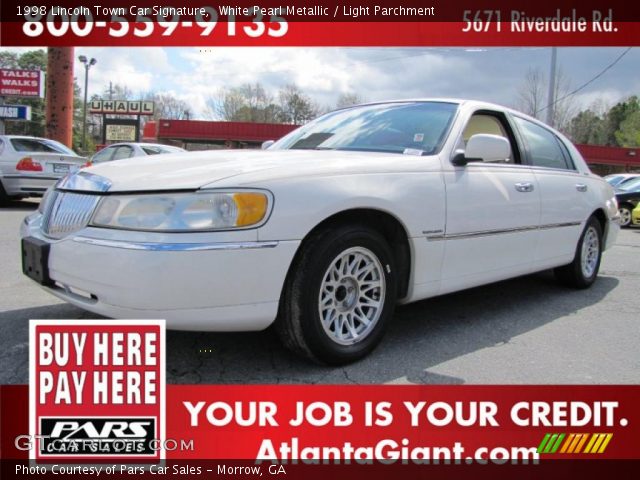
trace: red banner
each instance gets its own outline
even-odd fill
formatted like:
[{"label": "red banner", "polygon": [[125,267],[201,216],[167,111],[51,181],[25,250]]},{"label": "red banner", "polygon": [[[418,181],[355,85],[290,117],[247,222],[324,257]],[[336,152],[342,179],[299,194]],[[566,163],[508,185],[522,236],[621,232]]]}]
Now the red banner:
[{"label": "red banner", "polygon": [[477,2],[431,4],[410,0],[401,3],[385,0],[375,5],[363,4],[346,4],[331,0],[325,0],[312,5],[267,1],[261,2],[244,1],[212,4],[205,0],[190,2],[188,7],[163,6],[152,0],[143,0],[134,5],[129,2],[114,1],[105,6],[73,1],[64,1],[36,6],[22,4],[20,0],[5,0],[1,14],[0,44],[7,46],[207,46],[506,46],[593,46],[627,46],[640,45],[638,26],[640,15],[634,5],[619,1],[610,2],[588,1],[577,5],[565,2],[550,4],[496,0],[489,4]]},{"label": "red banner", "polygon": [[[531,464],[552,460],[640,460],[640,445],[637,441],[640,430],[640,386],[242,386],[186,386],[170,385],[167,390],[166,441],[167,458],[175,460],[221,459],[280,464],[308,464],[331,458],[333,464],[429,465],[434,463],[455,464]],[[27,435],[26,386],[4,387],[2,391],[2,458],[25,459],[33,441]]]}]

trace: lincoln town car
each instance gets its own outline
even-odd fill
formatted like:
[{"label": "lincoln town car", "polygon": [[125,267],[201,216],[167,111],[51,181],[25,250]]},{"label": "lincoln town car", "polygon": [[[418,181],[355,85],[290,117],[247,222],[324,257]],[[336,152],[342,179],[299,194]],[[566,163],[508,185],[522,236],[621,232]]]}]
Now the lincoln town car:
[{"label": "lincoln town car", "polygon": [[343,365],[369,354],[380,341],[393,318],[394,306],[552,268],[561,284],[584,289],[596,281],[603,251],[614,243],[619,229],[617,202],[611,185],[591,172],[575,146],[560,133],[531,117],[501,106],[468,100],[428,99],[364,104],[327,113],[261,150],[229,150],[180,153],[103,163],[68,175],[47,192],[37,212],[27,216],[21,228],[23,272],[50,293],[83,309],[112,318],[163,318],[171,329],[206,331],[257,331],[273,326],[286,346],[315,362]]}]

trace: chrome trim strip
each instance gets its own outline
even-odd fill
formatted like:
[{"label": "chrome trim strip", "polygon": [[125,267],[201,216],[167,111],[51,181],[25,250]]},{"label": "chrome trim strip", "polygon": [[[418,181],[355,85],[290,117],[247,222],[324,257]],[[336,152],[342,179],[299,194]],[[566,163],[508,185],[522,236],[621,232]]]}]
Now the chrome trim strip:
[{"label": "chrome trim strip", "polygon": [[506,229],[501,229],[461,233],[430,236],[426,237],[428,241],[453,240],[489,236],[512,233],[518,233],[536,230],[544,230],[577,226],[581,225],[581,222],[565,222],[567,223],[547,224],[548,225],[519,227]]},{"label": "chrome trim strip", "polygon": [[12,179],[35,180],[59,180],[63,176],[52,177],[54,176],[49,176],[34,174],[4,174],[2,178]]},{"label": "chrome trim strip", "polygon": [[72,240],[79,243],[100,246],[132,250],[153,251],[176,251],[180,252],[189,251],[228,250],[258,249],[265,248],[275,248],[279,243],[278,241],[267,241],[261,242],[257,241],[239,242],[186,243],[168,243],[138,242],[114,240],[97,239],[83,236],[75,236]]},{"label": "chrome trim strip", "polygon": [[561,223],[555,224],[543,225],[539,227],[540,230],[544,230],[556,228],[561,228],[577,226],[581,225],[581,222],[569,222],[565,223]]}]

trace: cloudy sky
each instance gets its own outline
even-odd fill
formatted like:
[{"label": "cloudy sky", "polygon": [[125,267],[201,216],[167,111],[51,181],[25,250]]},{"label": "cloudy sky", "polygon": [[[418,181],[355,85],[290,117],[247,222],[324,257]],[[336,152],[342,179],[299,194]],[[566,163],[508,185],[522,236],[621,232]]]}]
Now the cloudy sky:
[{"label": "cloudy sky", "polygon": [[[215,48],[210,49],[145,47],[137,48],[95,48],[77,47],[74,54],[97,58],[98,64],[90,72],[89,94],[101,94],[110,81],[125,85],[135,92],[169,92],[189,103],[197,117],[205,116],[205,100],[224,87],[232,87],[248,82],[260,82],[273,93],[286,84],[295,83],[322,106],[332,107],[341,93],[356,92],[368,100],[442,96],[480,99],[512,106],[517,106],[518,91],[529,68],[539,67],[547,74],[549,70],[551,49],[542,47],[530,48],[350,48]],[[632,48],[617,64],[575,95],[576,101],[582,106],[588,106],[597,100],[612,104],[630,95],[640,95],[640,48]],[[618,47],[596,48],[558,48],[558,62],[573,90],[593,79],[627,49]],[[82,86],[84,77],[83,66],[76,61],[75,73]]]}]

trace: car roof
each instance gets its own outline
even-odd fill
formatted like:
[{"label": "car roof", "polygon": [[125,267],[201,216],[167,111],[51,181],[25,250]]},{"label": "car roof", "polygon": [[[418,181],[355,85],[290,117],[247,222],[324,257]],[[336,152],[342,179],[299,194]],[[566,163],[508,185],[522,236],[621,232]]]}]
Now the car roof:
[{"label": "car roof", "polygon": [[8,135],[1,135],[0,138],[11,139],[20,139],[39,140],[52,141],[56,141],[56,140],[43,137],[38,137],[23,135],[14,135],[10,134]]}]

